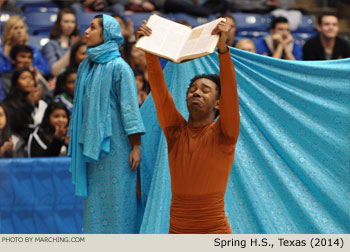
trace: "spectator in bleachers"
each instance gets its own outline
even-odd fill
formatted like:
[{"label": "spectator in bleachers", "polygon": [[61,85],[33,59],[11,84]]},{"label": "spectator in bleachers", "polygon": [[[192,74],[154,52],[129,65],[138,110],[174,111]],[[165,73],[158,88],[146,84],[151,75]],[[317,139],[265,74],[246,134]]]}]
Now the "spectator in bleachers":
[{"label": "spectator in bleachers", "polygon": [[242,50],[254,53],[256,53],[256,48],[254,42],[250,39],[242,39],[238,41],[235,46],[237,49],[241,49]]},{"label": "spectator in bleachers", "polygon": [[59,75],[57,79],[57,83],[55,92],[56,96],[55,101],[59,102],[58,101],[63,103],[69,112],[70,115],[72,113],[73,105],[74,93],[76,77],[77,73],[76,69],[72,68],[68,68],[66,71]]},{"label": "spectator in bleachers", "polygon": [[41,53],[38,49],[28,44],[28,38],[29,36],[27,31],[27,27],[23,19],[19,16],[11,16],[5,25],[3,36],[3,46],[0,47],[0,75],[5,72],[12,72],[13,70],[11,62],[9,55],[12,47],[18,44],[23,44],[27,45],[32,49],[33,53],[33,66],[38,68],[39,71],[45,76],[50,73],[50,68],[48,64]]},{"label": "spectator in bleachers", "polygon": [[337,16],[331,13],[325,13],[320,15],[318,19],[318,26],[319,34],[314,37],[310,39],[304,44],[303,51],[303,60],[326,60],[347,58],[350,57],[350,52],[349,43],[343,39],[339,38],[338,35],[339,29]]},{"label": "spectator in bleachers", "polygon": [[0,104],[0,158],[8,158],[13,156],[13,142],[12,138],[11,129],[9,125],[8,114],[6,110],[6,108],[1,102]]},{"label": "spectator in bleachers", "polygon": [[86,57],[87,56],[86,51],[87,47],[85,43],[81,41],[79,41],[73,45],[71,49],[70,60],[68,68],[72,68],[76,70],[76,72],[80,64]]},{"label": "spectator in bleachers", "polygon": [[208,0],[203,2],[199,0],[165,0],[164,5],[164,11],[173,13],[176,12],[182,12],[186,13],[190,15],[201,16],[207,17],[211,14],[218,13],[223,13],[227,11],[228,9],[228,5],[227,0]]},{"label": "spectator in bleachers", "polygon": [[256,41],[256,49],[258,53],[276,58],[292,60],[302,60],[302,49],[300,45],[296,44],[292,36],[290,31],[290,27],[288,21],[285,17],[274,17],[271,23],[270,30],[270,35],[260,39]]},{"label": "spectator in bleachers", "polygon": [[0,12],[9,12],[20,15],[21,13],[22,15],[22,10],[18,7],[15,5],[15,1],[13,0],[0,0]]},{"label": "spectator in bleachers", "polygon": [[148,82],[145,80],[144,73],[138,70],[134,70],[134,74],[136,83],[138,97],[138,101],[140,108],[141,106],[147,97],[150,91],[150,88]]},{"label": "spectator in bleachers", "polygon": [[235,41],[236,27],[236,22],[233,16],[229,14],[223,14],[225,15],[221,15],[221,17],[226,18],[226,21],[229,26],[230,26],[230,30],[229,30],[227,39],[226,44],[231,47],[234,46]]},{"label": "spectator in bleachers", "polygon": [[125,44],[125,46],[123,56],[124,60],[129,64],[131,68],[135,71],[135,70],[143,72],[145,80],[148,81],[148,75],[146,62],[145,55],[144,51],[141,50],[135,47],[135,43],[127,43],[129,44]]},{"label": "spectator in bleachers", "polygon": [[69,113],[64,104],[60,102],[54,102],[48,106],[45,112],[42,122],[39,126],[34,129],[33,133],[30,134],[27,147],[28,153],[28,157],[48,157],[63,156],[67,154],[68,139],[67,132],[68,125],[69,121]]},{"label": "spectator in bleachers", "polygon": [[11,129],[14,133],[18,135],[26,142],[28,139],[29,135],[35,126],[41,123],[42,117],[47,105],[44,101],[41,100],[42,91],[42,87],[40,85],[36,85],[34,72],[32,72],[28,67],[22,67],[14,72],[12,79],[12,84],[9,95],[5,98],[4,102],[9,112],[9,120]]},{"label": "spectator in bleachers", "polygon": [[74,13],[71,9],[66,8],[61,10],[58,14],[57,19],[51,30],[50,35],[50,41],[43,47],[42,52],[45,58],[49,64],[51,68],[51,72],[55,77],[62,72],[69,65],[70,55],[70,50],[71,46],[81,39],[80,35],[76,21],[76,17]]},{"label": "spectator in bleachers", "polygon": [[71,5],[71,9],[76,13],[83,12],[109,12],[114,13],[121,14],[125,11],[124,5],[128,3],[130,1],[128,0],[74,0],[70,1]]},{"label": "spectator in bleachers", "polygon": [[[34,71],[35,75],[35,81],[43,87],[43,99],[48,102],[52,101],[53,95],[53,91],[52,93],[53,88],[50,83],[46,81],[46,80],[36,68],[32,66],[33,60],[33,52],[32,48],[26,45],[20,44],[13,46],[10,52],[10,56],[11,60],[12,68],[14,71],[22,67],[26,67]],[[12,79],[13,73],[12,71],[3,73],[1,77],[0,76],[3,92],[4,90],[5,96],[9,94],[12,83]]]},{"label": "spectator in bleachers", "polygon": [[117,20],[120,25],[121,31],[124,38],[124,43],[128,42],[132,43],[135,42],[134,27],[134,25],[131,19],[129,18],[125,19],[122,15],[118,15],[116,14],[112,16]]}]

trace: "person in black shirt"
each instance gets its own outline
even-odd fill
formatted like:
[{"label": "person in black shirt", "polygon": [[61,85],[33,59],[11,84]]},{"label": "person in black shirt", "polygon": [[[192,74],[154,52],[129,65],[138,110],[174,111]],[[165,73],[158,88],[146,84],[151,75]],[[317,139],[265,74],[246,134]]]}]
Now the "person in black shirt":
[{"label": "person in black shirt", "polygon": [[337,37],[339,29],[338,22],[338,18],[334,14],[328,13],[323,13],[318,19],[318,29],[320,33],[306,42],[303,48],[303,60],[326,60],[347,58],[350,57],[350,47],[348,42],[341,38]]},{"label": "person in black shirt", "polygon": [[35,106],[39,101],[41,96],[42,90],[41,86],[37,86],[35,79],[34,73],[27,67],[23,67],[15,71],[12,77],[11,86],[10,92],[6,98],[5,97],[4,103],[8,111],[9,119],[9,124],[11,129],[13,133],[19,136],[26,142],[28,140],[29,134],[33,131],[34,120],[33,116],[35,111]]},{"label": "person in black shirt", "polygon": [[52,157],[66,155],[67,148],[68,142],[67,130],[69,121],[69,113],[64,104],[60,102],[54,102],[48,106],[45,112],[44,117],[42,122],[33,132],[30,136],[28,142],[27,151],[28,149],[28,157]]}]

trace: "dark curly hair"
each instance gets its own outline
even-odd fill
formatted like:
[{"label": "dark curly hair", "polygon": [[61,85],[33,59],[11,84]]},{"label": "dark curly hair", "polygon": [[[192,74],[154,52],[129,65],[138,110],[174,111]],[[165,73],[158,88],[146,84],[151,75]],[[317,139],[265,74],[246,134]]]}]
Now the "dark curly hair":
[{"label": "dark curly hair", "polygon": [[[187,97],[189,90],[189,89],[193,84],[196,80],[201,79],[203,78],[208,79],[212,81],[216,84],[217,95],[217,99],[219,99],[221,94],[221,84],[219,75],[215,74],[199,74],[201,75],[197,75],[190,80],[190,84],[188,88],[186,93],[186,97]],[[216,110],[215,114],[215,118],[219,116],[219,110]]]}]

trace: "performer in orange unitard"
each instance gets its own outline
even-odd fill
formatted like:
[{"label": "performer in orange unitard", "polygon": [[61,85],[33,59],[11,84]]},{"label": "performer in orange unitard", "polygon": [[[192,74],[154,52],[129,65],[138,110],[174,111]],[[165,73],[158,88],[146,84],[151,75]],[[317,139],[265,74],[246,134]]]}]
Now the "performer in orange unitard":
[{"label": "performer in orange unitard", "polygon": [[[169,233],[232,233],[224,208],[224,197],[230,172],[234,159],[235,148],[239,133],[239,108],[236,76],[234,67],[229,50],[225,43],[229,27],[225,22],[221,22],[213,31],[213,34],[221,34],[218,46],[220,66],[220,77],[216,75],[202,75],[194,77],[191,81],[186,98],[189,115],[188,121],[179,113],[167,88],[159,61],[156,56],[146,53],[148,72],[152,95],[156,106],[158,120],[167,140],[168,148],[168,155],[171,179],[172,198],[170,210],[170,224]],[[152,31],[144,22],[136,33],[137,37],[150,35]],[[219,118],[215,121],[217,112],[221,112]]]}]

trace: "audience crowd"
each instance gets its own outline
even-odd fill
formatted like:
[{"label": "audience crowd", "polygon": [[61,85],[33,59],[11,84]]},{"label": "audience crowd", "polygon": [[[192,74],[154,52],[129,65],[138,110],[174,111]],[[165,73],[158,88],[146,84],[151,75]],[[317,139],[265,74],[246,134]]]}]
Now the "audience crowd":
[{"label": "audience crowd", "polygon": [[[150,91],[145,56],[143,52],[135,47],[134,25],[132,21],[123,17],[124,13],[161,11],[168,12],[185,12],[192,15],[203,16],[215,14],[226,18],[231,28],[229,34],[227,45],[250,52],[287,60],[323,60],[340,59],[350,57],[349,42],[338,36],[339,28],[338,17],[331,13],[324,13],[318,17],[317,28],[319,33],[307,41],[303,47],[293,38],[288,18],[279,16],[272,19],[268,35],[254,41],[248,38],[237,41],[235,37],[236,29],[236,20],[229,14],[222,14],[238,10],[237,6],[242,6],[241,11],[252,11],[259,13],[270,11],[277,8],[289,8],[292,1],[254,1],[254,8],[246,9],[247,3],[253,1],[224,0],[216,1],[182,0],[178,1],[166,0],[149,1],[139,0],[112,0],[56,1],[61,8],[49,36],[49,41],[41,50],[29,44],[28,28],[24,20],[20,15],[22,10],[15,5],[13,0],[0,1],[0,10],[10,10],[17,14],[10,17],[4,26],[0,51],[0,157],[4,158],[13,157],[24,157],[57,156],[66,155],[68,142],[67,130],[73,106],[75,81],[79,65],[86,57],[86,46],[81,35],[84,31],[80,31],[76,19],[76,13],[81,12],[107,11],[114,14],[114,18],[119,21],[124,39],[124,43],[120,48],[121,55],[134,71],[140,108]],[[178,22],[187,25],[186,20]],[[162,59],[162,64],[167,63]]]}]

